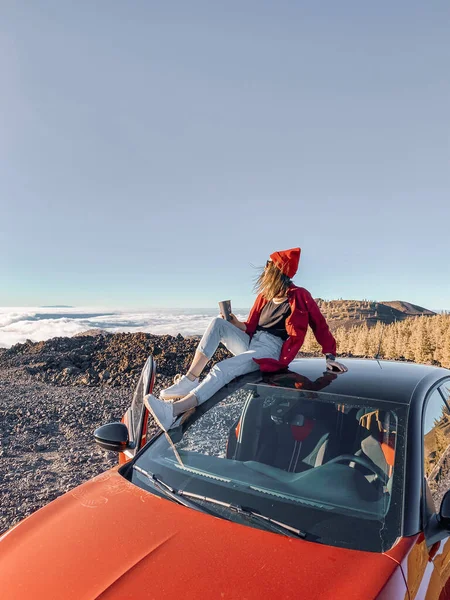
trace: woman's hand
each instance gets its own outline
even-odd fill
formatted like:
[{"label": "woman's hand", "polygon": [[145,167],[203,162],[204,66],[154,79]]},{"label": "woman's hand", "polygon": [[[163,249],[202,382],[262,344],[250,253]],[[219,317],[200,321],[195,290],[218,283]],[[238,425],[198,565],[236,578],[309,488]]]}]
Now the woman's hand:
[{"label": "woman's hand", "polygon": [[246,327],[244,323],[238,320],[234,314],[232,313],[231,312],[229,322],[236,327],[244,331],[246,330]]},{"label": "woman's hand", "polygon": [[346,366],[339,362],[335,360],[327,359],[326,362],[326,368],[331,371],[347,372],[349,370]]}]

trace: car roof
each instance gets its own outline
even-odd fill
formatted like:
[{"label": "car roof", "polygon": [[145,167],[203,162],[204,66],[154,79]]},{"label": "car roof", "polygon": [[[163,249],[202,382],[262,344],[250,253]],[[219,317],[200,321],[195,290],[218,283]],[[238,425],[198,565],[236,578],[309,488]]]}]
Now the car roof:
[{"label": "car roof", "polygon": [[326,371],[324,358],[300,358],[294,360],[289,366],[289,370],[281,373],[263,374],[263,379],[266,383],[288,388],[297,389],[322,391],[326,393],[345,395],[392,402],[409,405],[414,391],[420,382],[429,384],[429,387],[446,377],[450,377],[450,370],[443,368],[413,363],[385,360],[367,359],[339,358],[347,367],[348,372],[332,374]]}]

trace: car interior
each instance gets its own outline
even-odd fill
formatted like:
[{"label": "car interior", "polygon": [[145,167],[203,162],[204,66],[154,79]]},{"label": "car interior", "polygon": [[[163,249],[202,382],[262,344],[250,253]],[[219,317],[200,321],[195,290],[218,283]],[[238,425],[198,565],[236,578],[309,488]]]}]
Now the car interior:
[{"label": "car interior", "polygon": [[196,479],[215,483],[226,487],[230,485],[257,493],[319,508],[326,511],[338,511],[344,514],[359,515],[372,520],[383,519],[389,509],[394,471],[397,417],[396,413],[358,404],[355,399],[308,391],[306,392],[257,384],[250,389],[241,390],[238,397],[231,395],[200,415],[184,428],[173,432],[173,447],[157,460]]},{"label": "car interior", "polygon": [[[367,480],[382,492],[390,491],[395,455],[396,432],[395,427],[395,417],[391,412],[366,408],[349,408],[340,404],[306,401],[281,396],[278,400],[274,396],[269,403],[255,398],[245,406],[240,418],[231,428],[228,435],[227,458],[246,462],[250,461],[262,463],[289,473],[300,473],[313,469],[341,456],[348,456],[347,465],[362,472]],[[359,456],[366,460],[355,462]],[[355,461],[350,460],[350,455],[355,455]],[[371,465],[370,470],[365,464]]]}]

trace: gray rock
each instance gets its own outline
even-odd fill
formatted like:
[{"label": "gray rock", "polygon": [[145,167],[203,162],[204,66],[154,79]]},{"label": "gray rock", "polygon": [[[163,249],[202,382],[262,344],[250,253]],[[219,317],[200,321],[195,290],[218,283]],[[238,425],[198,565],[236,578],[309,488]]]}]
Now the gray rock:
[{"label": "gray rock", "polygon": [[66,367],[63,371],[64,374],[67,375],[72,375],[80,373],[80,368],[77,367],[73,365]]},{"label": "gray rock", "polygon": [[[136,334],[114,334],[68,338],[58,338],[36,343],[29,341],[0,352],[0,472],[2,476],[2,509],[0,513],[0,533],[63,493],[116,464],[117,455],[100,450],[94,443],[92,434],[95,428],[110,421],[119,421],[131,402],[132,393],[148,354],[156,356],[157,376],[154,392],[158,394],[161,389],[171,384],[174,375],[187,369],[198,343],[197,339],[140,333]],[[214,361],[210,361],[207,368],[230,355],[225,349],[219,347]]]},{"label": "gray rock", "polygon": [[100,373],[99,377],[101,381],[105,381],[109,380],[111,376],[109,371],[107,370],[105,370],[101,373]]}]

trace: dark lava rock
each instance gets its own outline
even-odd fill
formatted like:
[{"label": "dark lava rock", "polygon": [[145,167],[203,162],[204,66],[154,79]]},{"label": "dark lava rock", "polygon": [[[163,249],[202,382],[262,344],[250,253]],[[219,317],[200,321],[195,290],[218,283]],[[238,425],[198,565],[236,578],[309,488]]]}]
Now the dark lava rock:
[{"label": "dark lava rock", "polygon": [[99,377],[101,381],[107,381],[111,376],[108,370],[105,370],[101,373],[100,373]]},{"label": "dark lava rock", "polygon": [[[164,335],[159,336],[145,333],[128,333],[106,334],[100,330],[89,332],[69,338],[55,338],[42,342],[27,341],[0,352],[0,368],[16,368],[40,381],[65,386],[104,386],[115,387],[132,385],[137,381],[143,365],[150,354],[154,356],[160,378],[165,378],[169,384],[175,374],[184,372],[188,369],[198,343],[198,337],[193,336],[185,338],[180,334],[176,336]],[[232,355],[224,348],[220,346],[214,358],[208,366],[210,368],[217,362]]]},{"label": "dark lava rock", "polygon": [[[0,533],[60,495],[117,463],[117,454],[103,451],[93,443],[93,430],[99,426],[112,421],[119,421],[131,403],[133,391],[145,362],[150,354],[154,354],[157,370],[154,392],[157,396],[161,389],[171,384],[175,375],[188,369],[198,343],[198,338],[166,335],[158,336],[142,333],[119,333],[104,335],[88,335],[71,338],[54,338],[45,342],[26,342],[0,352],[0,464],[2,500],[0,508]],[[221,346],[205,369],[204,374],[217,362],[231,355]]]}]

